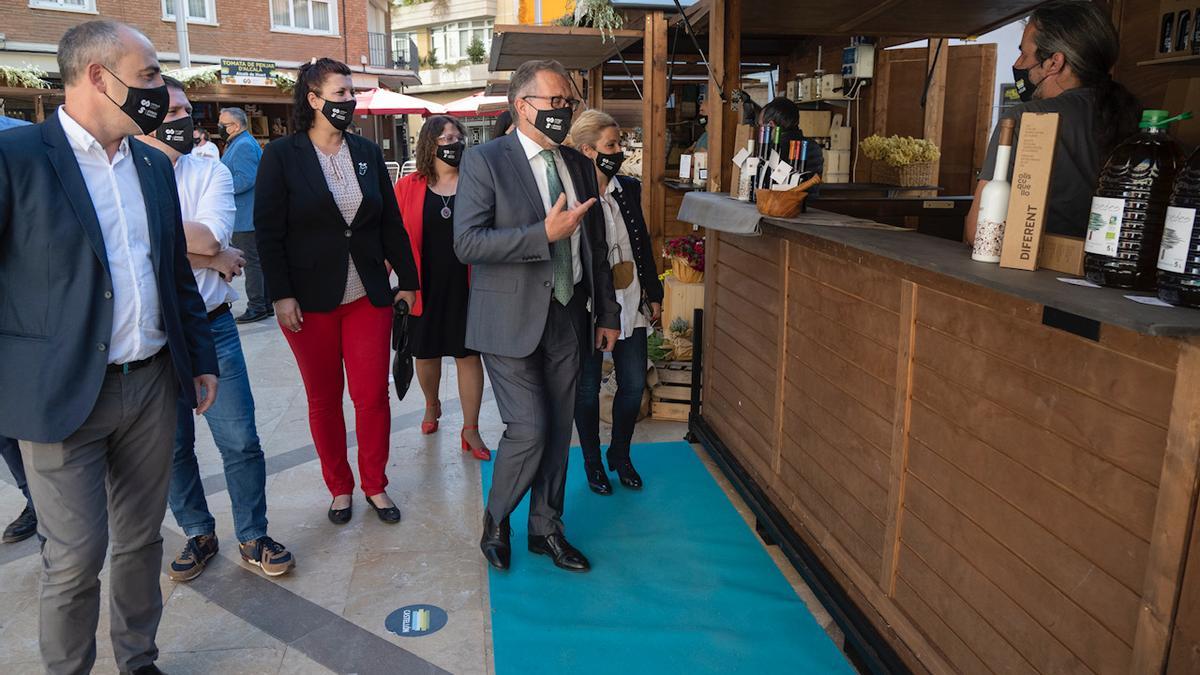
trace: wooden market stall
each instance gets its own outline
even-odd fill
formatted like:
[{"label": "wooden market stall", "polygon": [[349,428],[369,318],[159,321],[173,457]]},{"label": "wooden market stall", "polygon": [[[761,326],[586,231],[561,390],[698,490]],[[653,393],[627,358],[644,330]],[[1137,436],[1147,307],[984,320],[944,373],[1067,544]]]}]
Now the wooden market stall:
[{"label": "wooden market stall", "polygon": [[[733,110],[727,104],[710,109],[710,192],[686,194],[681,216],[708,229],[700,379],[689,427],[751,504],[765,540],[783,548],[847,634],[847,647],[868,672],[997,673],[1200,673],[1200,528],[1196,528],[1200,445],[1200,311],[1139,305],[1118,291],[1065,285],[1051,271],[1025,272],[972,263],[962,244],[879,223],[864,206],[852,216],[814,209],[795,220],[760,219],[753,207],[722,197],[734,144]],[[725,93],[737,88],[742,36],[849,35],[952,37],[974,35],[1023,15],[1038,3],[1032,0],[846,2],[807,13],[784,1],[705,0],[711,64]],[[1154,37],[1126,32],[1158,9],[1156,1],[1114,3],[1123,44]],[[1160,107],[1170,85],[1158,80],[1139,91],[1148,107]]]}]

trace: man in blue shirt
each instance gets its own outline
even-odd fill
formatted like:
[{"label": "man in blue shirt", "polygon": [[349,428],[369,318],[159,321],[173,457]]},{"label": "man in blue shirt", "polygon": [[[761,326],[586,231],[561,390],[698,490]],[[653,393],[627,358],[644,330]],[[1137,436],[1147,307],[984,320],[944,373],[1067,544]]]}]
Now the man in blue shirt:
[{"label": "man in blue shirt", "polygon": [[[36,533],[37,520],[26,482],[25,474],[19,449],[16,440],[0,436],[0,455],[7,465],[18,487],[26,498],[26,505],[19,517],[7,526],[0,538],[3,543],[16,543],[32,536]],[[0,131],[31,124],[25,121],[0,115]]]},{"label": "man in blue shirt", "polygon": [[256,322],[273,315],[258,255],[253,221],[255,181],[263,150],[249,132],[247,116],[241,108],[226,108],[221,110],[219,117],[219,133],[226,142],[224,154],[221,159],[232,175],[235,195],[236,214],[232,245],[242,251],[245,262],[244,272],[247,301],[246,312],[236,319],[239,324]]}]

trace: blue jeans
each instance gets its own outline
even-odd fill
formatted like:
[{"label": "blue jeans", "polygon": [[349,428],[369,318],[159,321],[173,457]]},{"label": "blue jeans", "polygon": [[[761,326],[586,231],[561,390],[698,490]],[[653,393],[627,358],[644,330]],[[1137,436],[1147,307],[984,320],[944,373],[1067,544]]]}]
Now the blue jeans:
[{"label": "blue jeans", "polygon": [[6,437],[0,436],[0,454],[14,478],[17,487],[21,490],[25,497],[29,508],[33,508],[32,502],[27,484],[26,477],[17,440]]},{"label": "blue jeans", "polygon": [[[243,543],[265,536],[267,532],[265,485],[265,461],[255,424],[255,407],[236,324],[232,314],[227,312],[211,322],[220,373],[216,403],[204,414],[222,458],[227,488],[230,495],[237,538]],[[168,501],[177,522],[188,537],[215,534],[215,521],[208,508],[195,452],[195,413],[180,399],[179,412]]]},{"label": "blue jeans", "polygon": [[[617,341],[612,353],[618,386],[613,403],[612,422],[612,437],[607,454],[610,463],[629,457],[631,442],[646,383],[647,344],[646,328],[637,328],[630,337]],[[602,374],[603,352],[597,351],[584,355],[576,393],[575,422],[586,464],[600,464],[599,409],[599,394]]]}]

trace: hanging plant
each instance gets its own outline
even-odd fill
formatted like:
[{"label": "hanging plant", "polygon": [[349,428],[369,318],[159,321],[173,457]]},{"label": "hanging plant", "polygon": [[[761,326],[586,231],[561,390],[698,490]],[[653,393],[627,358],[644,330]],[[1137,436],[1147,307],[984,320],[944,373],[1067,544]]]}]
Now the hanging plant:
[{"label": "hanging plant", "polygon": [[284,93],[291,94],[294,90],[296,83],[296,78],[289,74],[277,71],[272,74],[271,78],[275,86]]},{"label": "hanging plant", "polygon": [[602,35],[602,41],[615,40],[613,31],[622,29],[625,23],[623,15],[616,10],[609,0],[578,0],[574,14],[574,26],[589,26],[599,29]]},{"label": "hanging plant", "polygon": [[215,85],[220,82],[220,66],[212,65],[210,66],[197,66],[164,71],[164,75],[170,76],[183,84],[186,89],[191,89]]},{"label": "hanging plant", "polygon": [[0,86],[20,88],[45,89],[50,88],[50,84],[43,79],[46,75],[45,72],[33,66],[18,67],[12,66],[0,66]]}]

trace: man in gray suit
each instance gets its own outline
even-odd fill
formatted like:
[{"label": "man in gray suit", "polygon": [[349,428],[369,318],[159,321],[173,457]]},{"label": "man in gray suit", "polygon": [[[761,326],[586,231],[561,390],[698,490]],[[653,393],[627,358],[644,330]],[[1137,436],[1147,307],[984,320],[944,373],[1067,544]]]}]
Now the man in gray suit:
[{"label": "man in gray suit", "polygon": [[558,567],[573,571],[589,570],[588,559],[564,539],[562,518],[564,489],[576,387],[583,349],[611,351],[619,336],[619,313],[606,256],[605,226],[601,209],[591,209],[599,193],[593,164],[581,154],[561,145],[569,129],[573,110],[578,106],[565,69],[555,61],[529,61],[520,66],[510,80],[508,97],[517,132],[469,150],[463,158],[454,210],[455,251],[462,262],[473,266],[466,344],[483,355],[506,429],[500,442],[485,514],[481,548],[490,565],[507,570],[511,559],[509,513],[531,491],[527,546],[531,552],[550,556]]}]

